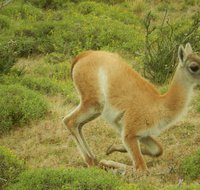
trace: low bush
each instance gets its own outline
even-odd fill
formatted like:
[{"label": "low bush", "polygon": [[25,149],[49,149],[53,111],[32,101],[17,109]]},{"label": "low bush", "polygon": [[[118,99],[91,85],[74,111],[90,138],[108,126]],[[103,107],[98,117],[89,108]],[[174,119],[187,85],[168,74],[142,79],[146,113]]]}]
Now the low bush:
[{"label": "low bush", "polygon": [[17,158],[12,152],[4,147],[0,146],[0,189],[3,189],[3,185],[4,186],[9,183],[12,183],[17,176],[23,171],[25,170],[25,166],[23,162],[18,159]]},{"label": "low bush", "polygon": [[156,190],[156,188],[150,185],[144,184],[127,184],[123,185],[116,189],[119,190]]},{"label": "low bush", "polygon": [[200,188],[200,184],[192,184],[188,185],[184,184],[182,185],[173,185],[160,189],[163,190],[199,190]]},{"label": "low bush", "polygon": [[43,94],[52,96],[53,95],[60,94],[64,96],[64,98],[66,98],[67,103],[71,103],[75,104],[78,103],[78,99],[73,86],[72,82],[68,80],[64,82],[60,82],[56,80],[51,79],[44,77],[40,77],[36,78],[31,76],[26,76],[21,79],[20,84],[32,90],[38,91],[39,92]]},{"label": "low bush", "polygon": [[192,180],[196,179],[200,177],[200,149],[198,150],[193,154],[185,158],[182,162],[180,166],[180,173],[184,178],[188,180]]},{"label": "low bush", "polygon": [[17,85],[0,85],[0,108],[1,106],[0,113],[0,134],[4,133],[8,131],[15,126],[18,125],[24,124],[34,119],[38,119],[44,116],[46,113],[48,109],[48,104],[46,100],[40,95],[39,94],[20,85],[16,84]]},{"label": "low bush", "polygon": [[175,23],[170,23],[167,18],[167,12],[164,13],[163,19],[160,25],[155,25],[153,21],[153,16],[151,12],[149,12],[144,20],[144,26],[146,30],[145,50],[144,61],[144,75],[148,78],[154,82],[158,84],[164,84],[168,80],[170,76],[172,76],[177,65],[177,54],[178,46],[187,42],[191,43],[194,50],[198,50],[199,46],[199,39],[200,35],[199,34],[200,18],[199,14],[194,14],[191,20],[183,18]]},{"label": "low bush", "polygon": [[8,16],[9,18],[13,18],[15,20],[27,19],[31,21],[40,20],[43,18],[43,14],[42,11],[34,6],[33,6],[29,3],[24,3],[20,0],[21,1],[16,1],[12,3],[11,3],[7,6],[6,6],[2,9],[1,10],[1,14],[4,15]]},{"label": "low bush", "polygon": [[94,189],[103,190],[113,190],[122,185],[125,184],[121,179],[113,175],[102,170],[94,169],[66,169],[68,170],[60,169],[40,169],[38,170],[30,170],[23,173],[19,176],[14,184],[9,185],[6,189],[7,190],[14,190],[18,189],[23,190],[28,190],[33,188],[34,186],[34,190],[67,190],[71,189],[92,190],[96,190]]},{"label": "low bush", "polygon": [[67,63],[65,56],[63,54],[55,53],[51,53],[45,57],[44,62],[43,61],[38,64],[37,65],[33,70],[33,73],[38,76],[42,77],[46,77],[51,79],[63,81],[67,81],[71,79],[71,65],[68,61]]},{"label": "low bush", "polygon": [[69,0],[68,1],[64,0],[24,0],[25,2],[29,2],[35,6],[39,8],[48,9],[56,9],[63,8],[67,6],[67,3],[69,3]]},{"label": "low bush", "polygon": [[3,15],[0,15],[0,31],[2,32],[4,30],[9,28],[10,27],[10,23],[9,18]]},{"label": "low bush", "polygon": [[54,95],[59,92],[62,92],[62,90],[55,82],[48,78],[40,77],[41,78],[36,78],[32,76],[27,76],[23,77],[20,83],[24,86],[32,90],[38,91],[44,94],[49,95]]},{"label": "low bush", "polygon": [[3,41],[0,41],[0,74],[7,73],[10,71],[11,67],[15,64],[16,60],[16,55],[15,51],[16,45],[14,41],[10,40],[6,41],[7,40]]}]

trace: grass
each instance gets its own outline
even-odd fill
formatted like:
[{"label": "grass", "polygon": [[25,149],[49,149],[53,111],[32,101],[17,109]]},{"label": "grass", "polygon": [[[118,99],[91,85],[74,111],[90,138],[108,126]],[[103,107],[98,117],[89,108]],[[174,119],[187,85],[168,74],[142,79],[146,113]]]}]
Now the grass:
[{"label": "grass", "polygon": [[[67,129],[62,125],[62,119],[68,112],[74,108],[74,105],[66,104],[62,97],[57,96],[55,97],[48,97],[48,99],[51,104],[51,113],[44,119],[46,120],[32,122],[26,127],[17,129],[7,136],[3,136],[0,140],[1,145],[11,148],[20,158],[24,159],[29,166],[33,168],[47,168],[70,167],[81,168],[86,166],[76,147],[76,145]],[[164,184],[177,184],[181,176],[179,174],[179,166],[183,159],[188,155],[193,154],[200,145],[200,134],[197,132],[199,128],[200,122],[198,118],[199,113],[192,107],[189,112],[189,115],[175,127],[162,134],[159,138],[164,146],[164,154],[162,157],[154,159],[145,156],[150,173],[150,176],[136,176],[130,173],[125,174],[126,179],[130,182],[137,180],[138,183],[145,183],[160,187]],[[104,159],[109,159],[131,165],[131,160],[127,154],[116,153],[105,157],[105,151],[111,144],[120,142],[120,140],[116,134],[114,129],[112,128],[100,118],[89,123],[84,129],[85,134],[91,148],[99,160]]]},{"label": "grass", "polygon": [[[17,56],[18,61],[14,68],[12,68],[8,76],[0,79],[5,84],[11,84],[20,83],[42,94],[49,103],[49,112],[43,120],[31,121],[22,128],[17,128],[8,134],[3,135],[0,139],[0,144],[11,149],[33,169],[40,168],[66,168],[73,167],[77,169],[87,167],[78,151],[71,135],[62,123],[63,117],[77,106],[78,100],[70,78],[70,57],[85,49],[92,48],[119,51],[128,59],[135,57],[140,64],[133,65],[142,69],[144,35],[141,18],[147,13],[146,7],[151,10],[154,17],[153,22],[160,23],[160,18],[162,18],[166,7],[169,7],[169,19],[175,21],[180,19],[180,15],[186,15],[191,18],[192,13],[200,9],[195,0],[191,3],[179,0],[175,2],[169,1],[168,4],[158,1],[146,1],[142,0],[132,1],[126,0],[121,3],[110,6],[109,4],[95,3],[89,1],[76,4],[71,3],[69,7],[61,8],[53,7],[52,3],[48,9],[39,9],[44,6],[41,4],[35,7],[31,3],[21,6],[20,2],[16,4],[11,4],[1,11],[0,24],[0,31],[6,35],[1,37],[2,41],[6,43],[10,36],[15,37],[17,36],[16,41],[7,44],[7,49],[0,43],[4,59],[6,59],[13,54],[13,59],[9,59],[11,67]],[[141,189],[145,190],[145,184],[152,185],[160,189],[164,186],[178,183],[182,177],[178,171],[182,162],[188,155],[193,155],[200,145],[200,134],[198,133],[200,124],[199,115],[199,91],[196,89],[194,100],[186,117],[174,127],[162,134],[159,138],[164,147],[164,155],[159,158],[153,158],[145,157],[149,170],[149,176],[127,172],[124,176],[127,182],[143,184]],[[124,163],[130,165],[131,161],[128,154],[115,153],[108,156],[105,155],[106,150],[111,144],[120,142],[120,139],[112,128],[103,119],[99,118],[91,122],[84,129],[85,134],[91,148],[97,156],[98,160],[104,159],[108,159]],[[131,190],[140,190],[139,186],[130,186],[124,187]],[[166,92],[167,86],[159,88],[162,93]],[[63,35],[62,31],[67,28],[72,29],[71,32],[66,30]],[[200,183],[199,179],[191,180],[191,182]],[[95,30],[92,22],[96,23],[98,30]],[[63,37],[68,42],[63,44]],[[107,24],[114,27],[107,28]],[[2,58],[2,65],[6,62]],[[32,23],[26,23],[30,19]],[[16,44],[19,48],[16,52]],[[55,30],[55,25],[59,28]],[[177,189],[173,186],[171,189]],[[188,188],[185,185],[183,189]],[[113,0],[110,1],[112,5]]]}]

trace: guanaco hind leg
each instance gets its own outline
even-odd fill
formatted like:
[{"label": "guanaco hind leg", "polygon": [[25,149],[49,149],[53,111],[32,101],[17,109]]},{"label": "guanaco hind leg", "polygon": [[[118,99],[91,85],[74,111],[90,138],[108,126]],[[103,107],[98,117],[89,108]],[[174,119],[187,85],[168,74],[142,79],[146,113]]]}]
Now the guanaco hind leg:
[{"label": "guanaco hind leg", "polygon": [[[148,155],[154,157],[156,157],[162,155],[163,151],[162,145],[156,140],[153,137],[149,136],[148,137],[144,137],[140,139],[140,142],[144,144],[146,146],[142,147],[141,148],[141,153],[144,155]],[[124,153],[127,152],[127,151],[123,144],[119,144],[117,145],[113,145],[108,148],[106,152],[106,155],[108,155],[112,153],[117,151],[120,152]]]},{"label": "guanaco hind leg", "polygon": [[101,113],[100,106],[99,108],[98,104],[82,104],[79,106],[71,113],[64,118],[64,123],[67,127],[73,136],[88,166],[92,166],[97,164],[95,157],[89,148],[88,144],[87,143],[84,138],[84,136],[82,132],[82,129],[83,125],[92,120],[98,117]]}]

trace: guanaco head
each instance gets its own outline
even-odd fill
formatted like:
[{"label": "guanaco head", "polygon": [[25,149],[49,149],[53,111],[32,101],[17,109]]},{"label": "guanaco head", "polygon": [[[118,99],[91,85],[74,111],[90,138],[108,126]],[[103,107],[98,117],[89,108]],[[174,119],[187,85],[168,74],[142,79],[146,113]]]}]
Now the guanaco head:
[{"label": "guanaco head", "polygon": [[180,68],[183,69],[188,79],[193,83],[199,83],[200,81],[200,57],[194,54],[193,53],[192,48],[190,44],[191,43],[187,43],[185,47],[185,49],[181,44],[179,47],[178,52],[178,56],[180,64]]}]

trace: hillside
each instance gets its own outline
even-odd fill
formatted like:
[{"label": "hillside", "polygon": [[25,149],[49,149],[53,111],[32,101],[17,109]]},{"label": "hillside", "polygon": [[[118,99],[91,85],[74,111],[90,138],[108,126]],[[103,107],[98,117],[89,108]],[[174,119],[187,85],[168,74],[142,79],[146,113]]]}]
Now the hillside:
[{"label": "hillside", "polygon": [[[200,52],[200,4],[198,0],[158,1],[138,0],[134,1],[124,0],[95,0],[91,1],[55,0],[45,1],[33,0],[16,0],[0,7],[0,105],[1,109],[0,114],[0,145],[10,149],[19,159],[24,161],[29,169],[45,169],[49,168],[53,170],[74,168],[79,169],[87,167],[77,149],[72,137],[62,123],[62,118],[77,105],[79,101],[70,76],[70,62],[73,57],[84,50],[105,50],[119,53],[127,62],[142,75],[154,83],[163,94],[166,90],[177,63],[177,49],[180,44],[191,43],[195,52]],[[199,131],[200,97],[198,86],[195,90],[188,114],[178,123],[159,137],[164,147],[164,156],[157,158],[144,157],[150,170],[148,174],[127,172],[118,175],[114,169],[107,172],[125,180],[129,184],[139,184],[138,188],[126,185],[123,189],[168,189],[168,185],[175,185],[171,189],[176,189],[178,183],[183,189],[188,188],[181,184],[194,184],[187,187],[192,190],[200,187],[195,185],[200,183],[200,172],[199,157],[200,135]],[[84,130],[87,139],[98,160],[105,159],[116,161],[130,165],[131,161],[127,153],[116,153],[106,156],[105,152],[109,146],[120,141],[114,129],[100,117],[86,126]],[[154,54],[154,59],[150,59],[150,53]],[[0,169],[0,183],[2,177]],[[9,189],[16,189],[12,185]],[[1,1],[2,5],[7,1]]]}]

